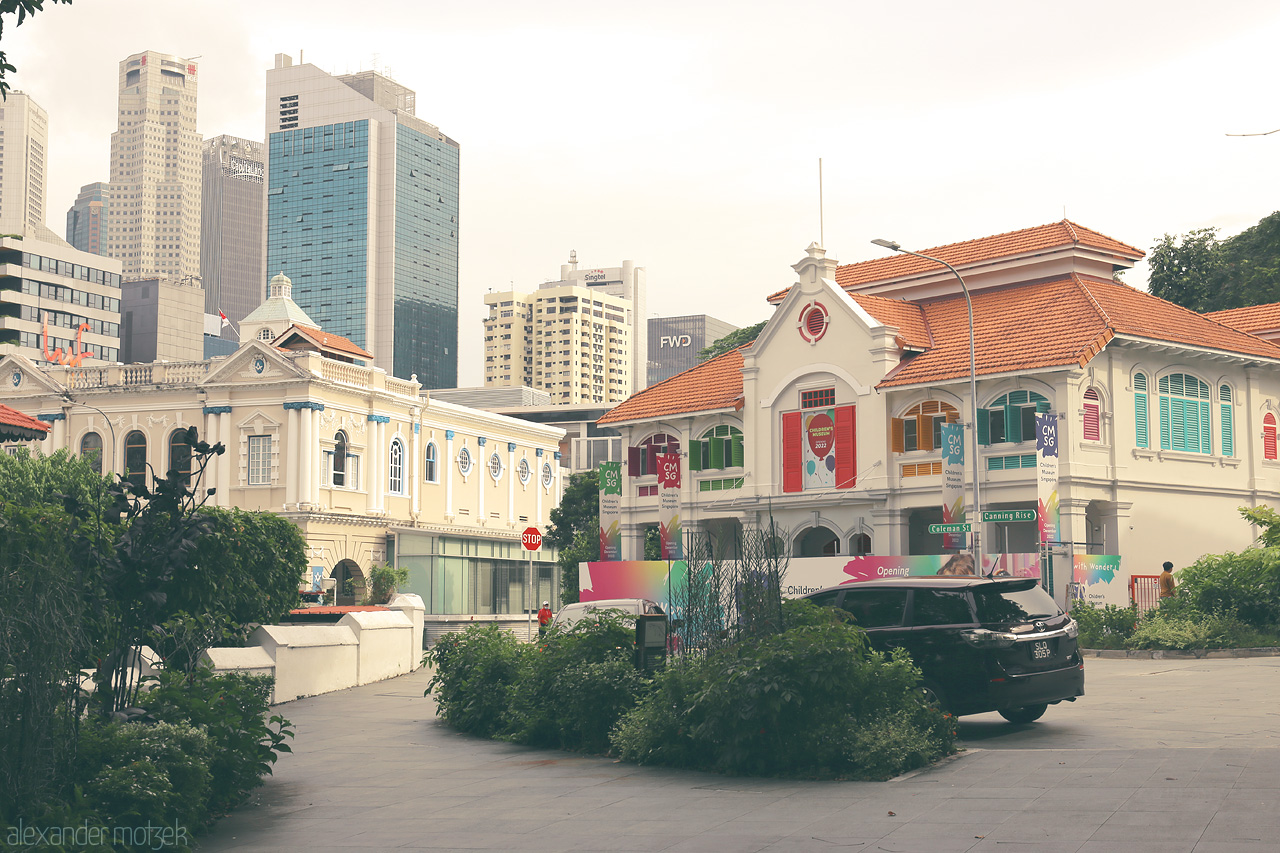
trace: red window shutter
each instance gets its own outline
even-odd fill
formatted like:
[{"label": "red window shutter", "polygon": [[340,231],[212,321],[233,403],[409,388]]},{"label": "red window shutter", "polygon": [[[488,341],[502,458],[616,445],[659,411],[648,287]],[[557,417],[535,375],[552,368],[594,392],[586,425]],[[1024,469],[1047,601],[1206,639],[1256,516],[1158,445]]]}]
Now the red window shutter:
[{"label": "red window shutter", "polygon": [[855,406],[850,405],[835,408],[835,440],[834,449],[836,456],[836,488],[847,489],[856,485],[856,417]]},{"label": "red window shutter", "polygon": [[640,476],[641,464],[641,447],[630,447],[628,450],[628,474],[631,478]]},{"label": "red window shutter", "polygon": [[789,412],[782,415],[783,471],[783,493],[803,491],[802,460],[802,415],[798,412]]},{"label": "red window shutter", "polygon": [[657,445],[650,445],[646,448],[647,456],[646,474],[656,474],[658,468],[657,459],[659,452]]},{"label": "red window shutter", "polygon": [[1277,460],[1277,430],[1276,421],[1273,415],[1269,413],[1264,417],[1264,458],[1268,460]]},{"label": "red window shutter", "polygon": [[1097,404],[1089,403],[1084,404],[1083,435],[1084,439],[1090,441],[1100,441],[1100,431],[1099,408]]}]

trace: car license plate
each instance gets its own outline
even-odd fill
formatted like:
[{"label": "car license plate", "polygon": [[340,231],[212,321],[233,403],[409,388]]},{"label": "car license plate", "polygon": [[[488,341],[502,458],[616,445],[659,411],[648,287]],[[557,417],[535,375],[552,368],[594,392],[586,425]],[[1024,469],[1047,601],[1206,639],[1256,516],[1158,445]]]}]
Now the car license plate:
[{"label": "car license plate", "polygon": [[1052,656],[1052,650],[1050,641],[1045,640],[1035,641],[1032,645],[1032,659],[1038,661],[1047,659]]}]

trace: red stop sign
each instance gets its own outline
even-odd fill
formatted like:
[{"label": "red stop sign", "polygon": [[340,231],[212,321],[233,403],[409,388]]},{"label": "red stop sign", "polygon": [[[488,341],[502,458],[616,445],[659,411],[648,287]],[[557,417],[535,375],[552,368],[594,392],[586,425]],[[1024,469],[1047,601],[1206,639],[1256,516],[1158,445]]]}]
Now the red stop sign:
[{"label": "red stop sign", "polygon": [[525,550],[534,551],[540,548],[542,541],[542,535],[537,527],[532,526],[525,529],[522,534],[522,543]]}]

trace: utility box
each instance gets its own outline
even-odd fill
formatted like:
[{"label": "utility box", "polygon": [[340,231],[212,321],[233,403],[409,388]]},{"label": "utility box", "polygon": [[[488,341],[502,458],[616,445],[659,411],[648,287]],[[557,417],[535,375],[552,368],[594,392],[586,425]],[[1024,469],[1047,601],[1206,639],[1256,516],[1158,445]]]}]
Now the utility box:
[{"label": "utility box", "polygon": [[649,672],[662,666],[665,662],[667,647],[667,637],[668,621],[666,615],[641,615],[636,617],[636,667],[642,671]]}]

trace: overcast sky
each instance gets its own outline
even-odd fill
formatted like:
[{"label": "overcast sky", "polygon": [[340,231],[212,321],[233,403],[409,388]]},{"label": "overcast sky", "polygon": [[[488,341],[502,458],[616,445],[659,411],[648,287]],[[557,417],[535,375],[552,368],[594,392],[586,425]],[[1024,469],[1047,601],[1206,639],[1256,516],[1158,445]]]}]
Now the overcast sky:
[{"label": "overcast sky", "polygon": [[[227,0],[176,3],[76,0],[73,6],[50,6],[20,28],[7,27],[3,46],[18,70],[9,81],[46,109],[50,118],[50,227],[59,233],[80,185],[108,179],[109,136],[115,128],[118,61],[146,49],[200,58],[199,132],[264,138],[264,74],[280,51],[334,73],[378,69],[417,92],[417,114],[461,143],[460,385],[481,384],[482,294],[554,279],[573,248],[584,266],[618,266],[626,258],[646,267],[652,315],[703,313],[743,326],[767,317],[766,295],[793,283],[792,265],[819,236],[818,158],[824,162],[825,246],[843,264],[884,254],[868,241],[883,236],[917,250],[1068,218],[1145,250],[1161,235],[1212,225],[1232,235],[1280,207],[1280,135],[1233,139],[1225,134],[1280,129],[1280,104],[1273,95],[1280,12],[1275,0],[1008,2],[749,2],[630,2]],[[1143,286],[1141,266],[1127,281]]]}]

